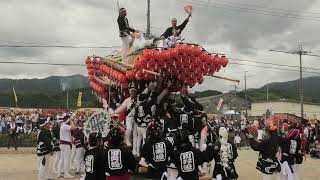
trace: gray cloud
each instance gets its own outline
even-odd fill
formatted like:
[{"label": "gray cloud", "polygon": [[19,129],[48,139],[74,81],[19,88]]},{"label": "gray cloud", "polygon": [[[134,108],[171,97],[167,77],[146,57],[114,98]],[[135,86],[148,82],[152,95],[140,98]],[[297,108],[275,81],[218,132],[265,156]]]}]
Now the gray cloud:
[{"label": "gray cloud", "polygon": [[[320,22],[277,17],[237,11],[230,7],[226,8],[197,5],[194,0],[194,15],[183,34],[188,41],[203,44],[205,48],[213,52],[220,52],[225,53],[234,58],[242,58],[283,64],[298,65],[297,57],[283,54],[269,53],[268,49],[292,50],[297,48],[299,43],[303,43],[307,49],[320,52],[318,33],[320,29]],[[25,44],[29,42],[40,45],[45,44],[100,46],[120,45],[116,20],[118,14],[116,0],[67,0],[63,1],[49,0],[31,0],[27,1],[15,0],[0,1],[0,12],[2,19],[0,23],[0,44]],[[0,48],[0,60],[15,60],[55,62],[66,63],[83,63],[86,56],[94,54],[99,55],[107,55],[112,50],[98,49],[69,49],[47,48]],[[242,79],[245,70],[256,75],[248,80],[248,87],[262,86],[267,81],[284,81],[298,78],[297,72],[279,71],[270,69],[236,65],[230,65],[225,69],[217,74],[225,76]],[[0,77],[44,77],[52,75],[86,74],[86,70],[80,67],[35,66],[17,65],[6,65],[0,64]],[[159,35],[170,25],[170,18],[177,17],[181,23],[186,16],[182,6],[187,3],[176,0],[158,0],[151,3],[152,32]],[[320,2],[313,0],[304,1],[298,0],[274,0],[264,1],[242,0],[234,2],[273,8],[278,8],[302,11],[320,12]],[[128,17],[131,25],[137,29],[145,31],[146,22],[146,0],[119,0],[122,7],[128,8]],[[216,89],[225,91],[230,90],[233,83],[211,78],[207,78],[206,82],[198,88],[203,89]],[[313,67],[320,65],[316,58],[306,57],[304,61],[305,66]],[[213,2],[239,7],[236,3],[231,4],[224,1],[217,0]],[[303,14],[303,15],[320,17],[320,14]],[[304,74],[308,77],[316,74]],[[243,82],[238,86],[243,89]],[[256,9],[249,6],[244,8]],[[264,11],[272,11],[269,9],[264,9]],[[300,12],[295,14],[302,15]]]}]

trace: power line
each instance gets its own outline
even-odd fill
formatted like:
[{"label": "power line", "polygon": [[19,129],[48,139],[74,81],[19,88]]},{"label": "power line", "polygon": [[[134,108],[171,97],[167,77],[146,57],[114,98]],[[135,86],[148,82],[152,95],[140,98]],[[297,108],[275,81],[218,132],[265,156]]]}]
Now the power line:
[{"label": "power line", "polygon": [[[291,71],[295,72],[299,72],[299,70],[292,69],[280,68],[276,67],[264,66],[257,65],[245,64],[239,63],[229,62],[229,64],[244,66],[255,67],[270,69],[277,70]],[[316,74],[320,75],[320,72],[308,71],[302,71],[308,73]]]},{"label": "power line", "polygon": [[83,49],[87,48],[98,49],[107,49],[118,48],[121,46],[79,46],[63,45],[10,45],[0,44],[0,48],[76,48]]},{"label": "power line", "polygon": [[[234,6],[226,4],[222,4],[215,2],[207,2],[199,0],[195,2],[198,2],[199,4],[208,5],[208,4],[215,5],[229,7],[233,8],[237,8],[246,10],[262,12],[270,13],[274,14],[283,15],[289,17],[304,17],[312,19],[314,18],[316,19],[320,18],[319,16],[309,16],[303,15],[303,16],[296,14],[291,14],[287,12],[285,14],[284,12],[270,11],[266,10],[269,9],[264,7],[263,8],[262,10],[261,7],[259,7],[260,9],[254,9],[246,7],[250,4],[245,5],[247,6],[245,7]],[[237,4],[235,3],[228,3],[231,4]],[[253,6],[255,7],[257,8],[257,6]],[[241,2],[240,4],[242,4]]]},{"label": "power line", "polygon": [[[273,63],[258,61],[244,59],[232,58],[229,57],[228,59],[230,60],[241,61],[254,63],[261,64],[270,65],[279,66],[286,67],[299,68],[299,66],[292,65],[288,65],[282,64]],[[304,67],[302,68],[306,69],[319,70],[320,70],[320,68]]]},{"label": "power line", "polygon": [[[301,16],[300,17],[298,16],[290,15],[277,12],[273,12],[260,10],[248,8],[239,7],[235,6],[228,5],[215,3],[206,3],[206,4],[199,2],[192,2],[185,0],[178,0],[176,1],[191,3],[198,5],[200,7],[210,7],[217,8],[230,9],[235,11],[239,11],[244,13],[261,15],[270,16],[280,17],[293,19],[297,19],[308,20],[313,21],[320,22],[320,19],[316,19],[319,18],[320,18],[320,17],[306,18],[305,18]],[[228,13],[231,13],[229,10]],[[232,14],[236,14],[234,13],[232,12]]]},{"label": "power line", "polygon": [[0,64],[18,64],[33,65],[45,65],[60,66],[85,66],[85,64],[78,64],[74,63],[76,64],[68,63],[57,63],[41,62],[33,62],[17,61],[0,61]]},{"label": "power line", "polygon": [[222,2],[224,2],[232,4],[236,4],[246,6],[261,8],[266,9],[276,10],[290,12],[295,13],[310,14],[320,15],[320,13],[318,12],[312,12],[302,11],[294,10],[279,8],[275,8],[271,7],[267,8],[263,6],[249,4],[247,3],[240,3],[232,1],[221,0],[217,0],[217,1]]}]

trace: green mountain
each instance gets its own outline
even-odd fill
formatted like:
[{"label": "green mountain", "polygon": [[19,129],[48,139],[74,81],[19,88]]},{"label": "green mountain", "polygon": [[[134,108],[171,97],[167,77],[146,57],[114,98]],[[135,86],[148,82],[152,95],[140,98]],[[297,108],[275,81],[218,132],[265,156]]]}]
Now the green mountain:
[{"label": "green mountain", "polygon": [[[17,93],[18,101],[18,107],[25,108],[41,108],[66,109],[67,105],[67,92],[61,92],[56,94],[40,93],[35,94],[31,93]],[[89,87],[85,88],[77,89],[68,91],[68,101],[70,109],[77,109],[77,100],[79,92],[82,92],[82,107],[89,108],[94,108],[101,107],[101,105],[96,99],[94,95],[92,95],[92,90]],[[14,97],[13,93],[0,93],[0,107],[15,107]]]},{"label": "green mountain", "polygon": [[56,94],[66,90],[70,90],[88,87],[89,86],[89,82],[88,78],[82,75],[74,75],[70,76],[51,76],[47,78],[41,79],[21,79],[17,80],[7,79],[0,79],[0,93],[11,93],[13,85],[17,94],[22,93],[22,94],[26,93],[39,94]]},{"label": "green mountain", "polygon": [[[268,84],[269,94],[269,100],[279,100],[283,99],[291,101],[299,101],[300,99],[300,81],[299,79],[297,80],[290,81],[284,82],[276,82]],[[315,77],[311,77],[303,78],[304,96],[304,100],[305,102],[314,103],[320,103],[320,95],[319,91],[320,87],[320,76],[313,76]],[[266,101],[267,99],[267,85],[257,89],[251,89],[247,90],[248,98],[253,102]],[[242,97],[244,97],[244,93],[243,91],[239,93],[238,94]]]}]

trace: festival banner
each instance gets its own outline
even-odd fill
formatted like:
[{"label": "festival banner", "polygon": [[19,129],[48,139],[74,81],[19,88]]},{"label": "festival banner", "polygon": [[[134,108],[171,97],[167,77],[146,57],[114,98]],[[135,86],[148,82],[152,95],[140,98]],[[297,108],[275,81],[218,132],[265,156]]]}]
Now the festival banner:
[{"label": "festival banner", "polygon": [[18,101],[18,100],[16,92],[14,86],[13,87],[13,92],[15,100],[16,105]]},{"label": "festival banner", "polygon": [[221,98],[220,97],[217,107],[217,111],[219,111],[223,103],[223,99]]},{"label": "festival banner", "polygon": [[81,107],[82,103],[82,92],[79,92],[77,103],[77,107]]}]

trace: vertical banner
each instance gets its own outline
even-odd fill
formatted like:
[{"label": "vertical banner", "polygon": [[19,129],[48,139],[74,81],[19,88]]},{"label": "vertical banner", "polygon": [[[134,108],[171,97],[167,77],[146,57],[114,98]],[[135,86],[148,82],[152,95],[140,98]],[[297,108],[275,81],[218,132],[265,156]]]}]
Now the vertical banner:
[{"label": "vertical banner", "polygon": [[81,107],[82,103],[82,92],[79,92],[77,103],[77,107]]},{"label": "vertical banner", "polygon": [[219,111],[223,103],[223,99],[221,98],[220,97],[217,107],[217,111]]},{"label": "vertical banner", "polygon": [[13,87],[13,92],[15,100],[15,103],[17,107],[18,98],[17,100],[17,97],[16,92],[14,86]]}]

